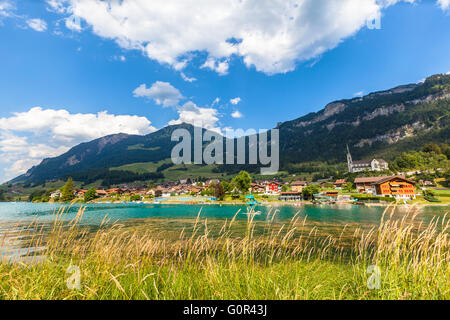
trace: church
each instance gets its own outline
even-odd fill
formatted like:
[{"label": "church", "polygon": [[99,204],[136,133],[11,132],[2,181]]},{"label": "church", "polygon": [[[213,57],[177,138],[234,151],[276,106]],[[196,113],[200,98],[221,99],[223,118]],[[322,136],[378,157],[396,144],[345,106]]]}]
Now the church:
[{"label": "church", "polygon": [[347,146],[347,159],[348,169],[349,173],[353,173],[367,171],[382,171],[390,169],[388,164],[384,159],[380,159],[364,160],[353,161],[351,155],[348,145]]}]

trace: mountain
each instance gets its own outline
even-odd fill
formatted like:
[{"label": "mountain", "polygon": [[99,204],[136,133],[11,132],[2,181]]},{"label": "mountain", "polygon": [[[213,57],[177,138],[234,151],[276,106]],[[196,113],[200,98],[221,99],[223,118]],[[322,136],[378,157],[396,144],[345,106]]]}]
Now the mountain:
[{"label": "mountain", "polygon": [[[428,142],[442,142],[449,143],[450,137],[449,122],[450,106],[450,75],[439,74],[428,78],[423,83],[403,85],[389,90],[372,93],[366,96],[332,102],[319,112],[311,113],[294,120],[281,123],[276,128],[280,130],[280,157],[282,168],[287,168],[293,164],[315,161],[325,162],[331,164],[345,162],[345,144],[350,146],[354,159],[361,159],[369,157],[383,157],[389,160],[403,151],[420,148]],[[16,178],[12,182],[31,182],[35,183],[77,175],[84,176],[98,174],[99,170],[138,163],[155,163],[170,158],[171,151],[176,142],[171,142],[171,135],[174,130],[180,128],[188,129],[192,134],[193,126],[186,124],[170,126],[145,136],[118,134],[108,136],[78,145],[61,156],[43,160],[41,164],[32,168],[25,174]],[[221,171],[219,167],[217,172],[228,172],[231,166],[221,166],[228,168]],[[98,177],[103,179],[106,171],[103,171]]]},{"label": "mountain", "polygon": [[39,165],[31,168],[25,174],[18,177],[10,182],[20,182],[35,183],[62,178],[69,175],[83,173],[99,169],[117,167],[127,164],[142,162],[156,162],[170,158],[172,148],[177,143],[171,141],[171,135],[173,131],[179,128],[183,128],[193,133],[193,126],[186,124],[174,126],[169,126],[150,134],[144,136],[123,134],[122,133],[107,136],[85,143],[80,144],[74,147],[67,152],[57,157],[44,159]]},{"label": "mountain", "polygon": [[423,83],[405,85],[384,91],[372,93],[364,97],[338,101],[330,103],[322,110],[278,125],[280,132],[280,146],[282,161],[285,165],[294,162],[323,161],[331,163],[345,161],[345,146],[348,144],[355,159],[377,156],[385,157],[389,160],[403,151],[422,147],[427,142],[448,142],[450,137],[449,123],[450,103],[450,75],[436,75],[426,79]]}]

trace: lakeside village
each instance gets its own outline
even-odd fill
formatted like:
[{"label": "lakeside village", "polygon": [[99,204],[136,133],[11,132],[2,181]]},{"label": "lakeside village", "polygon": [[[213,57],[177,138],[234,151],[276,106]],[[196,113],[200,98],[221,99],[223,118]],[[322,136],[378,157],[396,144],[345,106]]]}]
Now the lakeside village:
[{"label": "lakeside village", "polygon": [[[75,189],[71,177],[63,187],[46,194],[31,195],[29,200],[35,202],[64,202],[77,201],[91,203],[174,203],[188,204],[227,203],[233,204],[245,203],[246,196],[250,194],[260,203],[271,203],[275,202],[297,204],[304,202],[311,202],[316,204],[325,203],[331,204],[338,203],[371,204],[392,202],[425,204],[434,203],[450,203],[450,189],[435,187],[439,181],[421,180],[416,181],[403,175],[382,175],[389,170],[389,163],[382,159],[374,159],[358,161],[354,161],[347,146],[347,159],[348,173],[360,175],[352,179],[320,179],[314,182],[308,182],[303,180],[281,181],[276,179],[252,181],[251,175],[243,170],[230,181],[215,179],[211,179],[204,181],[193,181],[189,178],[176,181],[150,185],[122,185],[106,189]],[[418,172],[408,172],[410,176]]]}]

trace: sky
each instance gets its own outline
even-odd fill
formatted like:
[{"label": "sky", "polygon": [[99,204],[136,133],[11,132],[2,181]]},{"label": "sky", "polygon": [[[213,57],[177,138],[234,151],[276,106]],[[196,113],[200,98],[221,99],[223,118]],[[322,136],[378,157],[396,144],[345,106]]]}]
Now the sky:
[{"label": "sky", "polygon": [[332,101],[364,95],[403,84],[416,83],[431,75],[450,72],[450,0],[141,0],[0,0],[0,183],[25,172],[45,158],[59,155],[77,144],[114,133],[147,134],[171,124],[186,122],[223,132],[224,128],[243,129],[271,129],[279,122],[291,120],[323,108]]}]

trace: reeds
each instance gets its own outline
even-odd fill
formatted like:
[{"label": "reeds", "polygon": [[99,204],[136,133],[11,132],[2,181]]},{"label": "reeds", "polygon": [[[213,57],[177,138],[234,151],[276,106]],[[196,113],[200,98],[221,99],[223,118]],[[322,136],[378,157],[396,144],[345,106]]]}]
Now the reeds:
[{"label": "reeds", "polygon": [[[84,212],[82,207],[73,220],[64,219],[67,211],[63,209],[56,213],[52,224],[43,224],[36,220],[20,228],[20,234],[26,239],[27,257],[42,257],[34,264],[4,259],[0,266],[0,298],[11,299],[265,299],[450,299],[449,268],[449,219],[445,216],[423,225],[414,208],[399,217],[395,207],[388,207],[385,212],[379,227],[367,229],[351,226],[341,226],[333,235],[311,224],[299,213],[286,223],[276,223],[276,211],[271,211],[265,221],[256,221],[254,215],[248,215],[245,222],[237,219],[239,212],[230,220],[220,221],[202,219],[200,211],[195,220],[180,231],[157,231],[144,223],[135,228],[119,223],[110,223],[106,216],[97,230],[80,225]],[[77,265],[81,271],[81,289],[70,290],[65,282],[69,276],[66,272],[69,265]],[[380,270],[380,287],[372,290],[367,287],[367,267],[376,265]]]}]

